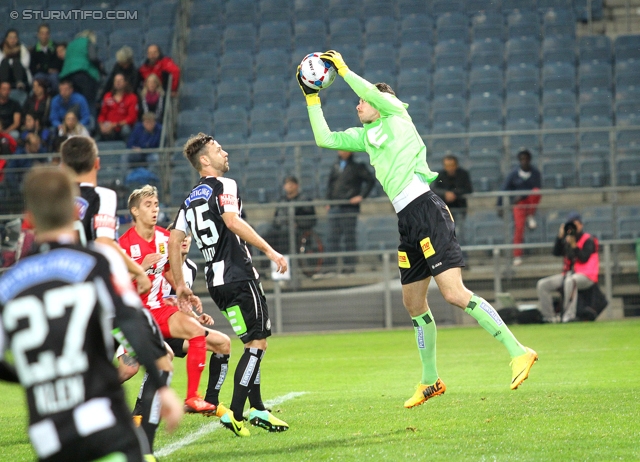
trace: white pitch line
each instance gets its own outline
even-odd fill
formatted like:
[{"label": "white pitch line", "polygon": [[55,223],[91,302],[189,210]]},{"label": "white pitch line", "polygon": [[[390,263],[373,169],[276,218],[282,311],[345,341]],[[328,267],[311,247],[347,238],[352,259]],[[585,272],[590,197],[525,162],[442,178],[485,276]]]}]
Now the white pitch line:
[{"label": "white pitch line", "polygon": [[[213,422],[204,425],[196,431],[175,442],[171,443],[156,451],[155,454],[158,457],[165,457],[175,452],[199,439],[204,436],[223,427],[219,422]],[[285,395],[266,401],[265,404],[268,407],[276,406],[287,401],[306,394],[306,392],[292,392]]]}]

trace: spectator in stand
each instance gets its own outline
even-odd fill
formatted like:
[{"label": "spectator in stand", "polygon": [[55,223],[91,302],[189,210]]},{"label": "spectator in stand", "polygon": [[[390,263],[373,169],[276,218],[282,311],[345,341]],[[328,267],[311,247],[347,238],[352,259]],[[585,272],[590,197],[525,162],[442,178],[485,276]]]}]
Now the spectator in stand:
[{"label": "spectator in stand", "polygon": [[[3,129],[2,123],[0,120],[0,155],[9,155],[14,153],[17,147],[17,143],[15,139],[8,133]],[[6,165],[7,161],[4,159],[0,159],[0,182],[4,181],[4,169]]]},{"label": "spectator in stand", "polygon": [[[503,191],[535,191],[541,189],[541,175],[539,170],[531,164],[532,154],[526,149],[519,152],[517,156],[519,164],[507,177],[502,188]],[[513,244],[519,244],[524,241],[525,225],[532,230],[538,226],[534,216],[541,198],[539,194],[524,194],[517,196],[510,196],[510,202],[513,206],[514,232]],[[518,266],[522,264],[523,249],[517,247],[513,252],[514,259],[513,266]],[[498,213],[501,217],[503,216],[502,203],[502,197],[499,197],[497,203]]]},{"label": "spectator in stand", "polygon": [[[151,112],[145,112],[142,117],[142,121],[136,123],[127,141],[127,148],[138,151],[144,149],[159,148],[161,139],[162,125],[157,122],[155,114]],[[135,154],[130,154],[128,159],[130,164],[147,164],[149,153],[137,153]]]},{"label": "spectator in stand", "polygon": [[113,90],[105,95],[98,118],[100,137],[104,140],[122,139],[126,141],[131,132],[131,129],[138,119],[138,100],[136,95],[132,93],[123,74],[115,74],[113,84]]},{"label": "spectator in stand", "polygon": [[0,81],[0,119],[5,132],[11,135],[16,140],[19,136],[19,129],[21,121],[21,108],[19,103],[9,97],[11,90],[11,84],[6,81]]},{"label": "spectator in stand", "polygon": [[[61,79],[67,79],[71,81],[76,91],[85,97],[90,106],[91,114],[95,114],[95,107],[100,77],[104,72],[102,65],[98,57],[96,43],[97,41],[95,33],[89,30],[86,30],[77,34],[75,39],[70,42],[66,48],[64,62],[59,77]],[[84,126],[90,126],[82,120],[82,116],[79,116]]]},{"label": "spectator in stand", "polygon": [[140,93],[140,99],[142,107],[142,113],[153,112],[156,116],[156,120],[162,120],[163,114],[164,97],[165,93],[159,78],[156,74],[151,74],[144,80],[144,85]]},{"label": "spectator in stand", "polygon": [[24,146],[26,142],[28,135],[34,133],[40,137],[42,144],[45,149],[49,149],[49,143],[51,139],[51,131],[47,128],[42,129],[39,123],[34,114],[27,112],[23,118],[24,122],[21,128],[20,137],[17,143],[21,146]]},{"label": "spectator in stand", "polygon": [[[20,190],[23,178],[28,169],[32,167],[35,163],[46,162],[46,159],[20,158],[22,159],[11,159],[7,164],[7,169],[9,170],[6,175],[9,188],[15,191]],[[29,133],[26,137],[24,146],[20,146],[15,150],[15,154],[38,154],[47,153],[46,149],[42,146],[41,137],[36,133]]]},{"label": "spectator in stand", "polygon": [[38,27],[37,36],[37,42],[35,46],[30,49],[30,71],[34,79],[42,79],[46,80],[49,88],[57,88],[58,84],[58,74],[61,68],[56,53],[56,48],[50,37],[50,29],[47,23],[43,23]]},{"label": "spectator in stand", "polygon": [[[58,76],[62,69],[65,60],[66,54],[67,42],[60,42],[55,45],[56,55],[52,65],[53,69],[57,70]],[[57,87],[51,87],[56,89]]]},{"label": "spectator in stand", "polygon": [[12,88],[22,90],[28,92],[31,81],[31,74],[29,70],[30,64],[30,54],[28,50],[24,45],[20,43],[18,33],[15,29],[9,29],[6,33],[4,38],[0,46],[0,81],[10,83]]},{"label": "spectator in stand", "polygon": [[82,136],[91,137],[87,129],[84,125],[79,122],[77,116],[74,111],[69,111],[65,116],[62,126],[58,131],[58,136],[66,139],[75,136]]},{"label": "spectator in stand", "polygon": [[158,45],[152,44],[147,47],[147,59],[139,69],[140,77],[144,82],[150,74],[154,74],[161,79],[163,88],[167,87],[169,74],[173,76],[173,80],[171,89],[171,93],[174,98],[177,94],[177,91],[179,83],[180,74],[180,70],[176,63],[169,57],[163,55]]},{"label": "spectator in stand", "polygon": [[116,62],[107,79],[100,98],[101,102],[103,100],[105,95],[113,90],[113,81],[116,74],[122,74],[132,90],[133,91],[137,91],[139,84],[139,74],[134,62],[134,56],[132,48],[125,45],[116,52]]},{"label": "spectator in stand", "polygon": [[62,126],[65,115],[71,110],[76,113],[80,122],[86,127],[90,126],[91,121],[91,117],[89,105],[86,99],[82,94],[75,92],[73,83],[69,80],[62,80],[59,84],[59,94],[53,98],[51,102],[50,121],[53,128],[59,130]]},{"label": "spectator in stand", "polygon": [[48,92],[48,88],[47,81],[43,78],[38,77],[33,80],[32,93],[25,102],[22,109],[23,114],[31,113],[39,123],[40,129],[50,125],[50,112],[52,99]]},{"label": "spectator in stand", "polygon": [[[360,211],[360,202],[367,197],[375,185],[375,179],[365,164],[354,160],[352,151],[337,150],[338,158],[331,170],[328,181],[327,194],[326,198],[330,200],[349,200],[348,204],[330,206],[328,212],[330,235],[328,244],[330,253],[340,251],[341,240],[344,239],[344,251],[356,251],[356,234],[357,216]],[[352,274],[355,270],[356,257],[345,257],[343,272]],[[335,260],[331,259],[328,264],[333,265]]]},{"label": "spectator in stand", "polygon": [[465,196],[473,192],[469,174],[465,169],[459,167],[458,160],[456,156],[450,154],[443,157],[443,170],[438,172],[438,176],[434,182],[430,185],[432,190],[443,200],[448,207],[454,219],[456,227],[456,236],[459,243],[464,244],[463,236],[464,230],[464,226],[467,210],[467,201]]}]

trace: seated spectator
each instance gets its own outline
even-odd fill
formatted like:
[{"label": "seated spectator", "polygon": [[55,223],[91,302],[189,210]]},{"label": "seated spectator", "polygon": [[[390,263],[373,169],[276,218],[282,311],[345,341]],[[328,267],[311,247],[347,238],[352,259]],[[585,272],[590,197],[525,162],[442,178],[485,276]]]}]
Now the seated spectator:
[{"label": "seated spectator", "polygon": [[[519,152],[517,156],[519,164],[507,177],[502,188],[503,191],[518,191],[529,192],[541,189],[541,174],[539,170],[531,164],[532,154],[526,149]],[[540,194],[524,194],[516,196],[510,196],[510,201],[513,206],[514,234],[513,244],[520,244],[524,241],[525,225],[532,230],[538,226],[534,216],[541,199]],[[513,251],[513,266],[518,266],[522,264],[523,248],[515,248]],[[502,196],[497,199],[498,214],[502,217],[503,213],[502,206]]]},{"label": "seated spectator", "polygon": [[169,73],[173,76],[171,91],[172,97],[176,96],[179,83],[180,74],[180,70],[176,63],[169,57],[163,56],[159,46],[155,44],[150,44],[147,49],[147,59],[142,65],[139,70],[140,76],[144,82],[150,74],[154,74],[161,79],[163,89],[167,87]]},{"label": "seated spectator", "polygon": [[90,135],[87,129],[84,125],[79,122],[77,116],[74,111],[69,111],[65,116],[62,126],[58,131],[58,136],[68,138],[75,136],[84,136],[89,137]]},{"label": "seated spectator", "polygon": [[34,80],[39,79],[44,79],[47,83],[49,88],[57,88],[58,84],[58,75],[60,68],[56,54],[56,49],[54,44],[50,37],[50,29],[47,23],[43,23],[38,28],[36,45],[30,49],[31,60],[30,65],[30,71]]},{"label": "seated spectator", "polygon": [[9,134],[16,140],[19,136],[19,129],[21,121],[21,108],[19,103],[9,97],[11,90],[11,86],[9,82],[4,81],[0,81],[0,123],[1,121],[5,132]]},{"label": "seated spectator", "polygon": [[[265,238],[273,247],[277,251],[285,254],[289,254],[289,209],[286,204],[276,209],[271,227],[266,233]],[[296,241],[300,241],[303,233],[313,228],[316,223],[315,208],[312,206],[298,206],[294,208]],[[283,186],[283,195],[280,201],[284,203],[308,201],[300,192],[298,179],[294,176],[288,176],[284,179]]]},{"label": "seated spectator", "polygon": [[54,129],[58,129],[62,128],[63,121],[66,113],[72,110],[76,113],[80,122],[86,127],[90,126],[91,118],[89,106],[85,97],[81,94],[74,91],[74,86],[72,82],[68,80],[62,80],[59,85],[59,94],[53,98],[51,103],[50,120],[51,124]]},{"label": "seated spectator", "polygon": [[122,74],[115,74],[113,84],[113,91],[106,94],[103,100],[101,109],[98,117],[99,131],[101,139],[106,140],[121,139],[126,141],[130,133],[133,126],[138,119],[138,100],[136,95],[131,92],[125,79]]},{"label": "seated spectator", "polygon": [[31,80],[30,65],[30,54],[28,50],[24,45],[20,43],[18,33],[15,29],[9,29],[0,45],[0,81],[10,83],[12,89],[19,89],[24,91],[28,91]]},{"label": "seated spectator", "polygon": [[[0,119],[0,155],[8,155],[14,153],[17,147],[17,143],[15,139],[8,133],[4,130]],[[0,159],[0,183],[4,180],[5,170],[4,172],[7,162],[5,159]]]},{"label": "seated spectator", "polygon": [[165,93],[159,78],[154,74],[150,74],[144,82],[144,85],[141,91],[140,96],[141,105],[143,114],[149,112],[151,112],[155,114],[158,121],[162,120],[163,114],[164,97]]},{"label": "seated spectator", "polygon": [[464,226],[467,210],[467,202],[466,195],[471,194],[473,190],[469,175],[467,171],[459,166],[457,157],[448,153],[443,159],[443,168],[439,173],[435,181],[431,184],[431,188],[447,205],[454,219],[456,230],[456,238],[462,246],[464,242]]},{"label": "seated spectator", "polygon": [[[61,42],[57,43],[55,47],[56,55],[51,65],[52,68],[57,71],[58,77],[62,69],[65,60],[66,54],[67,42]],[[57,84],[55,87],[53,86],[50,88],[57,88]]]},{"label": "seated spectator", "polygon": [[[540,279],[537,283],[537,288],[539,303],[539,308],[545,322],[570,322],[576,320],[578,300],[578,291],[588,289],[598,284],[599,265],[598,240],[584,231],[581,216],[576,212],[571,212],[567,218],[565,223],[560,226],[553,250],[553,255],[563,257],[563,269],[562,273]],[[560,290],[563,292],[563,305],[561,315],[556,315],[552,299],[552,292]]]},{"label": "seated spectator", "polygon": [[[95,114],[95,110],[96,98],[98,91],[100,76],[104,71],[101,63],[98,57],[96,45],[97,41],[95,33],[89,30],[85,30],[77,34],[75,38],[67,45],[63,66],[58,78],[69,80],[72,82],[75,89],[79,94],[83,95],[90,106],[91,114]],[[80,115],[80,119],[84,126],[89,126],[82,119]]]},{"label": "seated spectator", "polygon": [[[10,189],[16,190],[20,190],[23,177],[27,170],[35,164],[42,161],[31,158],[23,158],[21,159],[11,159],[7,164],[7,182]],[[34,154],[45,153],[47,152],[42,145],[39,135],[35,133],[31,133],[27,135],[24,146],[20,146],[15,150],[15,154]],[[46,159],[41,160],[46,162]]]},{"label": "seated spectator", "polygon": [[107,79],[100,98],[101,102],[104,98],[105,94],[113,90],[113,81],[116,74],[122,74],[132,90],[132,91],[136,91],[139,85],[139,74],[134,62],[134,56],[132,48],[125,45],[116,52],[116,62]]},{"label": "seated spectator", "polygon": [[41,128],[39,122],[33,114],[28,112],[23,117],[24,122],[21,128],[19,140],[17,140],[20,146],[24,146],[26,142],[27,138],[29,134],[34,133],[38,135],[42,141],[43,147],[47,149],[49,148],[49,144],[51,137],[51,133],[48,128]]},{"label": "seated spectator", "polygon": [[33,80],[32,88],[32,92],[25,102],[22,109],[23,114],[31,113],[36,118],[41,128],[50,125],[50,118],[51,101],[52,99],[48,92],[49,88],[45,79],[39,77]]},{"label": "seated spectator", "polygon": [[[135,150],[157,148],[160,146],[162,128],[161,124],[157,123],[155,114],[151,112],[147,112],[143,114],[141,122],[137,122],[127,142],[127,148]],[[157,158],[157,154],[143,153],[129,154],[128,161],[131,166],[135,166],[146,165],[149,161],[148,157],[153,156]]]}]

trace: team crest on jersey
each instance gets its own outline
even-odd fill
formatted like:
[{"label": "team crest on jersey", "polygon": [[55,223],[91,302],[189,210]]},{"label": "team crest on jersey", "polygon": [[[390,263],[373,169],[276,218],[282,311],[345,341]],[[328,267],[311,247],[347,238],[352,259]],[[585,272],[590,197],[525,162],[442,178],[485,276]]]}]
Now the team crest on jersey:
[{"label": "team crest on jersey", "polygon": [[76,209],[77,215],[77,219],[82,220],[83,220],[86,214],[89,205],[88,201],[83,198],[79,196],[75,198],[74,204]]},{"label": "team crest on jersey", "polygon": [[159,253],[164,255],[165,253],[166,255],[166,248],[165,243],[159,243]]},{"label": "team crest on jersey", "polygon": [[430,238],[431,237],[426,237],[426,238],[420,241],[420,243],[421,249],[424,255],[425,259],[435,255],[436,252],[431,243]]},{"label": "team crest on jersey", "polygon": [[130,246],[130,253],[132,258],[139,258],[141,255],[141,250],[139,244],[135,244]]},{"label": "team crest on jersey", "polygon": [[208,201],[211,196],[214,190],[209,186],[205,184],[201,184],[203,185],[199,185],[191,191],[190,195],[185,199],[184,204],[188,207],[192,201],[199,199],[204,199]]}]

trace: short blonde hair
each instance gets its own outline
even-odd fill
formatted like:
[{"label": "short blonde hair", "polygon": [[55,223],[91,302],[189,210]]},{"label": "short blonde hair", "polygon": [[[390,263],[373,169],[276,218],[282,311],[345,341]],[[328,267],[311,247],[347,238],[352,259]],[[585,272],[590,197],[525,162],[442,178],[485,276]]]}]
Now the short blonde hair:
[{"label": "short blonde hair", "polygon": [[158,197],[157,187],[147,184],[141,188],[134,190],[130,195],[128,199],[128,208],[134,222],[137,221],[135,217],[131,212],[133,207],[138,208],[142,199],[149,197]]},{"label": "short blonde hair", "polygon": [[132,48],[129,46],[125,45],[118,50],[115,55],[116,59],[117,62],[121,64],[123,63],[130,62],[128,61],[133,62],[134,54]]}]

